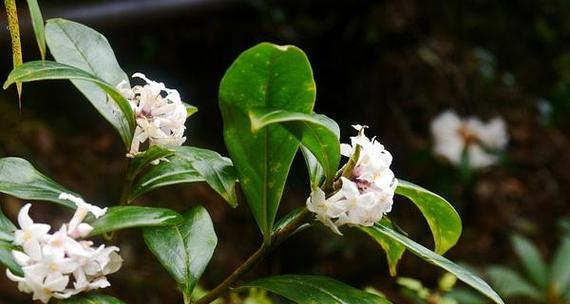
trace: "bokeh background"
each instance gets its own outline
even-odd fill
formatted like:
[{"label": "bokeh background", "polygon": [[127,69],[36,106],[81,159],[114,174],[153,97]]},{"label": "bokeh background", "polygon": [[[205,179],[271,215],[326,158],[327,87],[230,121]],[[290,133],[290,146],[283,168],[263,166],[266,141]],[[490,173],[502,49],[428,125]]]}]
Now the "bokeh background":
[{"label": "bokeh background", "polygon": [[[212,149],[227,155],[222,138],[222,123],[217,100],[218,83],[237,54],[261,41],[298,45],[309,55],[317,85],[317,111],[335,119],[341,127],[343,141],[353,134],[350,124],[358,123],[370,126],[368,134],[376,136],[394,155],[393,169],[397,177],[411,180],[446,197],[461,213],[465,230],[457,246],[447,255],[480,270],[493,263],[517,267],[508,237],[514,232],[524,234],[535,242],[545,257],[551,257],[560,237],[558,220],[570,214],[570,2],[562,0],[538,1],[438,1],[404,0],[299,1],[161,0],[70,1],[39,0],[45,18],[62,17],[81,22],[103,33],[109,40],[123,69],[129,74],[139,72],[179,90],[184,100],[200,108],[198,113],[187,121],[187,144]],[[118,136],[69,82],[52,81],[25,84],[20,111],[15,88],[0,92],[0,156],[16,156],[26,158],[47,175],[99,205],[115,204],[127,162]],[[384,293],[396,303],[406,303],[389,273],[382,250],[364,235],[349,232],[341,239],[320,227],[293,237],[244,279],[279,273],[326,274],[357,287],[371,286]],[[139,204],[171,207],[180,211],[200,203],[206,206],[214,220],[220,243],[201,283],[205,288],[213,287],[259,246],[260,236],[245,202],[233,210],[203,184],[168,187],[148,194]],[[503,164],[474,173],[470,180],[461,179],[457,169],[432,154],[429,124],[433,117],[447,109],[487,119],[500,115],[507,121],[510,141]],[[121,272],[111,276],[112,287],[106,291],[129,303],[182,303],[172,281],[145,248],[139,231],[122,232],[120,243],[125,264]],[[432,246],[428,228],[410,202],[397,199],[392,215],[407,232],[424,244]],[[309,189],[302,158],[298,157],[288,182],[280,214],[304,204]],[[399,267],[399,274],[420,279],[428,286],[434,286],[442,271],[407,253]],[[39,58],[24,2],[20,2],[24,61]],[[4,13],[0,17],[0,78],[5,78],[11,69],[10,47]],[[69,212],[52,205],[34,204],[33,217],[56,225],[69,217]],[[16,285],[0,275],[0,303],[28,303],[29,297],[16,292]],[[2,195],[2,209],[14,220],[22,202]]]}]

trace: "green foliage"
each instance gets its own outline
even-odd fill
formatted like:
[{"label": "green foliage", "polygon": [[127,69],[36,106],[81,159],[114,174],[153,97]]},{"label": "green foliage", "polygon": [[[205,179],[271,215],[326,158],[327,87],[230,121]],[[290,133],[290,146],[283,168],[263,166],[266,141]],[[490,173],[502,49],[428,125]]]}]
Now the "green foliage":
[{"label": "green foliage", "polygon": [[176,281],[179,288],[186,298],[190,298],[193,290],[209,262],[212,256],[217,243],[217,238],[208,212],[203,207],[199,206],[187,211],[184,215],[184,222],[176,226],[145,228],[143,233],[145,242],[151,251],[163,266]]},{"label": "green foliage", "polygon": [[343,283],[326,277],[303,275],[282,275],[259,279],[245,284],[240,288],[257,288],[264,289],[282,296],[299,304],[326,303],[334,304],[332,303],[344,304],[348,303],[371,304],[379,304],[390,303],[388,300],[378,295],[359,290]]},{"label": "green foliage", "polygon": [[[85,72],[106,85],[105,87],[114,89],[121,81],[129,82],[128,77],[118,64],[113,51],[107,40],[103,35],[88,27],[65,19],[49,19],[47,23],[45,30],[47,44],[51,53],[57,62],[74,67]],[[97,110],[119,133],[126,147],[130,146],[134,128],[134,115],[128,103],[124,103],[106,89],[102,88],[100,83],[96,83],[89,79],[69,78],[72,82]],[[107,94],[111,95],[117,104],[108,101]],[[118,116],[117,113],[124,113]]]},{"label": "green foliage", "polygon": [[[382,233],[379,233],[374,229],[366,227],[360,227],[360,229],[366,233],[376,241],[382,248],[385,251],[390,273],[391,276],[396,276],[397,272],[397,266],[405,251],[405,246]],[[381,222],[384,226],[394,229],[393,223],[386,218],[383,218]]]},{"label": "green foliage", "polygon": [[48,201],[63,205],[71,208],[75,208],[75,204],[66,200],[58,199],[61,192],[74,193],[66,189],[36,170],[28,161],[20,158],[9,157],[0,159],[0,192],[22,199],[29,200],[33,200]]},{"label": "green foliage", "polygon": [[453,274],[460,280],[487,296],[496,303],[500,304],[504,303],[498,295],[492,290],[490,286],[477,276],[468,270],[437,254],[408,238],[381,224],[377,224],[372,227],[364,227],[360,229],[370,230],[368,234],[379,234],[389,238],[406,247],[411,252],[427,262],[439,267]]},{"label": "green foliage", "polygon": [[461,234],[462,228],[461,220],[458,214],[452,206],[442,197],[423,188],[403,180],[399,180],[396,193],[410,199],[420,210],[426,219],[432,232],[435,244],[435,252],[440,254],[444,253],[456,244]]},{"label": "green foliage", "polygon": [[401,277],[397,278],[397,283],[403,287],[402,292],[403,295],[411,300],[415,303],[428,304],[483,304],[487,303],[484,299],[470,291],[456,287],[455,285],[457,278],[453,275],[449,273],[446,273],[439,278],[437,288],[433,289],[424,286],[422,282],[413,278]]},{"label": "green foliage", "polygon": [[24,273],[23,272],[20,265],[16,262],[12,254],[12,250],[16,249],[17,248],[10,243],[5,241],[0,241],[0,262],[13,272],[13,273],[17,275],[21,275]]},{"label": "green foliage", "polygon": [[131,201],[143,194],[157,188],[169,185],[184,183],[205,181],[233,207],[237,206],[236,181],[237,179],[235,170],[230,159],[223,157],[214,151],[192,147],[184,146],[168,148],[174,153],[166,159],[168,160],[153,166],[135,181],[129,200]]},{"label": "green foliage", "polygon": [[296,112],[292,112],[262,108],[258,108],[250,111],[251,127],[254,133],[272,124],[281,124],[298,139],[305,148],[307,148],[318,161],[324,170],[327,180],[332,181],[338,169],[340,161],[340,141],[339,143],[340,131],[338,125],[332,120],[324,115],[314,114],[307,114]]},{"label": "green foliage", "polygon": [[224,137],[227,148],[236,168],[241,186],[266,243],[270,242],[272,228],[291,164],[299,146],[298,140],[281,125],[271,125],[257,132],[253,132],[250,123],[249,112],[259,107],[307,114],[311,114],[315,100],[316,91],[311,68],[306,55],[295,46],[280,46],[268,43],[262,43],[242,53],[228,69],[221,82],[219,92],[219,99],[224,125]]},{"label": "green foliage", "polygon": [[487,268],[487,272],[493,285],[501,295],[508,299],[531,299],[538,303],[569,303],[570,299],[568,291],[570,287],[570,248],[570,236],[564,233],[559,246],[555,252],[552,262],[550,265],[544,260],[539,250],[531,241],[520,235],[515,235],[511,238],[512,246],[520,261],[524,269],[524,272],[519,272],[514,269],[500,265],[495,265]]},{"label": "green foliage", "polygon": [[45,60],[46,54],[45,26],[43,17],[37,0],[27,0],[28,8],[29,8],[30,16],[34,30],[36,40],[41,56],[42,60]]},{"label": "green foliage", "polygon": [[169,209],[134,206],[116,206],[108,209],[105,215],[89,223],[94,229],[90,234],[90,236],[97,235],[113,231],[127,228],[140,227],[165,226],[170,226],[180,224],[183,220],[182,216],[175,212]]},{"label": "green foliage", "polygon": [[[111,115],[113,118],[108,118],[113,126],[117,129],[123,140],[126,146],[130,146],[134,130],[135,120],[133,112],[129,103],[116,88],[116,85],[112,85],[94,74],[72,66],[51,61],[32,61],[21,65],[16,68],[9,74],[8,78],[4,84],[4,90],[13,83],[45,80],[64,79],[68,79],[75,83],[78,88],[88,88],[81,92],[85,95],[92,94],[97,97],[100,94],[105,98],[103,106],[94,101],[90,99],[93,103],[103,115]],[[112,103],[107,102],[107,94],[116,102]],[[122,113],[122,115],[117,115],[117,113]]]},{"label": "green foliage", "polygon": [[[8,28],[10,35],[12,51],[12,59],[14,68],[22,64],[23,60],[19,26],[16,2],[15,0],[4,0],[4,2],[7,18]],[[18,95],[21,96],[22,90],[22,85],[20,81],[16,83]]]},{"label": "green foliage", "polygon": [[76,296],[70,299],[62,301],[62,303],[69,304],[123,304],[125,303],[113,297],[107,295],[103,295],[95,293],[88,293],[88,294]]}]

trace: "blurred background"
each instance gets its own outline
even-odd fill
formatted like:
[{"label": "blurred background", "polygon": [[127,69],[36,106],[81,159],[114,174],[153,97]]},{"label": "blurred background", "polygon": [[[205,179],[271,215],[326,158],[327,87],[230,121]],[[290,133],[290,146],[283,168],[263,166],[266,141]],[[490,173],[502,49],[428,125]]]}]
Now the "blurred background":
[{"label": "blurred background", "polygon": [[[237,0],[85,1],[39,0],[45,18],[62,17],[81,22],[103,33],[109,40],[123,69],[130,75],[139,71],[180,91],[182,99],[199,108],[199,112],[187,121],[187,145],[210,148],[226,155],[217,98],[218,85],[226,69],[242,51],[262,41],[297,45],[307,53],[314,71],[317,88],[316,111],[337,120],[344,143],[354,134],[349,125],[357,123],[369,125],[368,135],[376,136],[394,156],[393,169],[397,177],[415,182],[447,198],[461,214],[465,229],[458,245],[448,253],[450,258],[467,264],[485,276],[488,265],[500,264],[521,271],[509,238],[515,232],[534,242],[546,261],[551,260],[564,233],[560,223],[570,212],[570,2],[562,0],[538,1],[429,1],[413,0],[289,1]],[[0,157],[16,156],[28,159],[42,172],[98,205],[115,204],[126,165],[122,143],[111,127],[68,81],[25,83],[20,111],[15,88],[0,92]],[[342,239],[318,227],[292,238],[244,279],[279,273],[325,274],[360,288],[369,286],[387,295],[395,303],[415,303],[389,275],[383,251],[365,235],[349,232]],[[158,189],[139,201],[142,205],[167,205],[181,211],[197,204],[205,205],[213,218],[220,243],[201,283],[206,288],[212,288],[258,247],[261,237],[244,201],[234,210],[205,185],[195,184]],[[433,155],[429,126],[432,119],[446,108],[465,116],[474,115],[486,120],[499,115],[507,122],[510,141],[502,163],[463,177],[456,167]],[[123,270],[110,277],[113,286],[106,291],[129,303],[182,303],[169,276],[146,250],[139,231],[121,232],[121,254],[126,261]],[[397,198],[392,216],[412,237],[429,247],[432,243],[429,228],[411,203]],[[304,204],[309,188],[302,158],[297,157],[287,187],[280,214]],[[436,288],[442,271],[407,253],[399,267],[399,275],[421,280],[428,288]],[[40,59],[24,1],[18,2],[22,32],[24,61]],[[0,17],[0,78],[5,79],[11,69],[10,45],[4,12]],[[69,212],[52,205],[34,204],[32,218],[56,224],[69,218]],[[0,303],[28,303],[29,296],[18,293],[15,285],[0,274]],[[22,202],[2,195],[2,209],[14,220]],[[536,303],[523,296],[508,303]],[[568,303],[546,300],[542,303]]]}]

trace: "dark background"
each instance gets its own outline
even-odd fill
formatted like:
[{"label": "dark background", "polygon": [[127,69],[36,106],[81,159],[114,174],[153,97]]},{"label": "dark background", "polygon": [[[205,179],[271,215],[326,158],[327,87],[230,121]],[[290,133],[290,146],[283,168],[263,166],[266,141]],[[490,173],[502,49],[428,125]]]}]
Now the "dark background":
[{"label": "dark background", "polygon": [[[139,71],[180,91],[182,98],[201,110],[187,121],[187,145],[210,148],[225,154],[220,113],[217,104],[217,88],[222,75],[239,53],[261,41],[298,45],[309,55],[317,85],[316,110],[338,121],[345,143],[352,134],[351,123],[369,124],[368,135],[375,135],[393,153],[395,176],[423,185],[449,199],[459,211],[464,221],[464,236],[448,256],[477,268],[494,263],[515,265],[508,238],[514,230],[533,238],[545,256],[550,256],[558,240],[556,221],[569,213],[570,149],[569,135],[570,91],[570,1],[424,1],[420,0],[386,1],[224,1],[220,0],[108,1],[39,1],[45,17],[65,17],[95,28],[108,38],[122,67],[129,75]],[[26,158],[47,175],[95,203],[113,205],[118,198],[126,163],[120,138],[68,81],[24,84],[21,112],[14,87],[0,93],[0,156],[16,156]],[[245,278],[278,273],[326,274],[357,287],[371,286],[385,293],[397,303],[404,303],[388,273],[382,250],[362,234],[349,233],[341,239],[319,228],[294,237]],[[434,116],[449,107],[464,115],[476,115],[486,120],[499,114],[506,120],[511,138],[505,163],[476,173],[471,180],[461,180],[456,169],[430,154],[429,123]],[[168,187],[148,194],[139,204],[169,206],[180,211],[197,204],[205,205],[214,219],[220,243],[201,283],[212,288],[255,249],[261,239],[245,201],[234,211],[203,184]],[[121,254],[126,261],[123,270],[110,277],[113,286],[106,290],[129,303],[181,303],[171,279],[146,251],[138,230],[121,233]],[[429,230],[411,203],[397,199],[392,216],[417,240],[431,246]],[[297,160],[290,176],[280,214],[303,204],[309,190],[302,159]],[[400,267],[400,275],[417,277],[432,287],[442,272],[407,253]],[[39,58],[24,2],[19,2],[25,61]],[[10,47],[4,14],[0,17],[0,76],[5,78],[11,68]],[[31,214],[39,221],[55,223],[68,219],[69,212],[50,205],[35,204]],[[24,303],[30,297],[17,293],[15,285],[0,275],[0,303]],[[2,207],[13,220],[21,203],[3,195]]]}]

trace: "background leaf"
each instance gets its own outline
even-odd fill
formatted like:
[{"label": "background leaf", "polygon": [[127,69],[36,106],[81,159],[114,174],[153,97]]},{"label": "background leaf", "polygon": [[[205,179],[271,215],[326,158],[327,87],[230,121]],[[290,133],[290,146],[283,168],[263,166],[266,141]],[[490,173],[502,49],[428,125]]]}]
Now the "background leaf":
[{"label": "background leaf", "polygon": [[438,195],[412,183],[399,179],[396,193],[410,199],[420,210],[426,219],[433,235],[435,246],[435,252],[440,254],[444,253],[456,244],[461,235],[462,229],[461,218],[451,204]]},{"label": "background leaf", "polygon": [[31,61],[17,67],[8,75],[8,78],[4,84],[4,89],[13,83],[20,82],[61,79],[85,81],[98,87],[103,93],[106,99],[108,94],[115,102],[107,103],[109,109],[114,109],[116,108],[110,104],[114,104],[118,107],[113,112],[116,121],[120,124],[120,128],[117,128],[126,146],[130,146],[134,130],[135,122],[134,114],[129,103],[116,88],[115,86],[83,70],[68,65],[50,61]]},{"label": "background leaf", "polygon": [[381,304],[390,303],[388,300],[378,295],[366,292],[355,288],[330,278],[320,276],[302,275],[281,275],[256,280],[242,285],[239,289],[250,288],[258,288],[267,290],[282,296],[296,303],[303,304],[323,303],[332,304]]},{"label": "background leaf", "polygon": [[17,228],[4,214],[0,208],[0,241],[12,242],[14,238],[14,232]]},{"label": "background leaf", "polygon": [[30,17],[33,27],[37,44],[41,55],[42,60],[45,60],[46,54],[46,50],[45,29],[44,20],[37,0],[27,0],[27,2],[30,14]]},{"label": "background leaf", "polygon": [[546,289],[549,282],[547,266],[543,260],[539,251],[529,240],[519,235],[513,235],[511,238],[511,242],[514,250],[525,268],[529,278],[538,286],[543,289]]},{"label": "background leaf", "polygon": [[183,220],[182,216],[173,210],[162,208],[157,208],[134,206],[115,206],[108,209],[105,215],[89,223],[94,228],[90,235],[91,236],[102,234],[108,232],[127,228],[153,226],[165,226],[176,225],[182,222]]},{"label": "background leaf", "polygon": [[273,224],[290,167],[299,145],[298,141],[293,135],[280,125],[272,125],[254,134],[251,129],[248,114],[250,110],[260,107],[271,107],[292,112],[311,113],[315,102],[316,90],[311,68],[306,55],[295,46],[280,46],[268,43],[262,43],[243,52],[234,62],[226,72],[220,84],[219,99],[224,125],[224,137],[227,148],[236,168],[242,189],[255,219],[264,237],[265,243],[269,243]]},{"label": "background leaf", "polygon": [[203,273],[211,258],[217,244],[217,238],[209,215],[205,208],[199,206],[191,209],[184,214],[184,222],[176,226],[160,227],[148,227],[143,230],[144,239],[148,247],[178,284],[182,292],[189,298],[200,277]]},{"label": "background leaf", "polygon": [[340,141],[339,143],[340,132],[339,128],[335,121],[323,115],[317,114],[308,114],[263,108],[257,108],[250,111],[249,114],[251,121],[252,131],[257,132],[261,129],[273,124],[281,124],[297,138],[301,143],[305,147],[314,155],[324,169],[325,175],[329,181],[332,181],[338,169],[340,161]]},{"label": "background leaf", "polygon": [[37,200],[54,202],[71,208],[75,208],[75,204],[66,200],[61,200],[58,198],[61,192],[73,193],[39,172],[28,162],[24,159],[12,157],[0,159],[0,192],[25,200]]},{"label": "background leaf", "polygon": [[130,199],[131,201],[143,194],[151,190],[168,185],[193,182],[200,182],[204,181],[218,193],[233,207],[237,206],[236,182],[237,178],[232,162],[227,158],[222,156],[216,152],[210,150],[186,146],[172,147],[173,155],[169,157],[167,162],[161,162],[157,165],[153,166],[139,178],[135,181]]},{"label": "background leaf", "polygon": [[[118,64],[113,51],[108,41],[103,35],[88,27],[78,23],[63,19],[49,19],[45,29],[46,40],[51,53],[57,62],[72,66],[84,71],[105,82],[114,88],[122,81],[129,83],[128,77]],[[134,116],[129,106],[129,111],[119,104],[119,109],[115,103],[108,101],[107,92],[93,82],[80,79],[71,79],[73,83],[98,111],[119,133],[125,145],[129,148],[134,128]]]},{"label": "background leaf", "polygon": [[378,233],[390,238],[404,246],[411,252],[427,262],[442,268],[456,276],[460,280],[479,291],[498,304],[505,304],[496,293],[489,285],[477,276],[468,270],[437,254],[408,238],[398,233],[391,229],[380,224],[376,224],[369,229],[374,229]]},{"label": "background leaf", "polygon": [[308,170],[309,180],[312,187],[319,187],[324,179],[324,171],[322,167],[316,158],[307,147],[301,146],[301,150]]},{"label": "background leaf", "polygon": [[555,252],[553,261],[551,267],[551,284],[553,285],[553,289],[559,294],[563,293],[570,289],[570,236],[562,237],[562,241],[559,247]]},{"label": "background leaf", "polygon": [[[379,232],[374,228],[370,227],[359,226],[358,228],[366,233],[372,237],[382,248],[385,251],[390,273],[391,276],[396,276],[397,272],[397,266],[399,261],[402,257],[405,251],[405,246],[389,237]],[[392,223],[384,217],[382,220],[383,225],[395,229]]]},{"label": "background leaf", "polygon": [[517,273],[513,270],[503,266],[492,266],[487,269],[487,272],[494,286],[500,294],[506,298],[517,297],[526,297],[540,301],[542,298],[541,292],[537,288],[533,286]]}]

